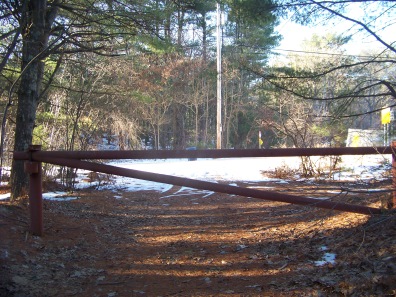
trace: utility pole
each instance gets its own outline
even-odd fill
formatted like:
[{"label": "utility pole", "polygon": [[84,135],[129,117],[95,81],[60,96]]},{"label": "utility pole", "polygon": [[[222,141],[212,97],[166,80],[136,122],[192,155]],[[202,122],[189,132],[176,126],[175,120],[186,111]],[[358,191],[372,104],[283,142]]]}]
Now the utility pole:
[{"label": "utility pole", "polygon": [[217,135],[217,149],[222,149],[222,79],[221,56],[222,33],[221,26],[221,11],[220,4],[221,3],[217,2],[217,24],[216,28],[217,36],[217,123],[216,127]]}]

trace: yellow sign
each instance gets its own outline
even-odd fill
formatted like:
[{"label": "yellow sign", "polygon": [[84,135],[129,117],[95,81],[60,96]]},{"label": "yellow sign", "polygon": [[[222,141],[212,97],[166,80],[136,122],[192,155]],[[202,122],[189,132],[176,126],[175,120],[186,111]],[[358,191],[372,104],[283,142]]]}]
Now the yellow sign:
[{"label": "yellow sign", "polygon": [[357,147],[359,146],[360,138],[358,134],[354,134],[356,135],[353,135],[351,145],[351,147]]},{"label": "yellow sign", "polygon": [[384,124],[389,124],[391,120],[391,113],[390,108],[386,108],[381,110],[381,124],[386,125]]}]

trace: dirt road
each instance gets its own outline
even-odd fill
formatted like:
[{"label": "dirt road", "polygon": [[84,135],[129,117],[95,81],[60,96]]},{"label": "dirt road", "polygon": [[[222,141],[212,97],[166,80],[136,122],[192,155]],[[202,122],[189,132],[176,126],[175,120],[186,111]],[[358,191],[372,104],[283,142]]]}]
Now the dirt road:
[{"label": "dirt road", "polygon": [[[77,193],[80,199],[65,202],[45,201],[44,208],[45,235],[41,238],[28,234],[28,214],[25,200],[16,204],[0,201],[0,273],[0,296],[7,296],[192,296],[393,296],[396,292],[396,235],[395,214],[389,213],[372,217],[280,203],[214,193],[182,195],[179,188],[175,187],[166,193],[150,192],[122,192],[85,190]],[[335,184],[306,184],[294,182],[296,184],[249,184],[241,185],[258,188],[274,187],[279,191],[299,193],[303,192],[313,196],[334,190]],[[379,207],[378,197],[369,193],[339,199],[350,200],[358,199],[368,205]]]}]

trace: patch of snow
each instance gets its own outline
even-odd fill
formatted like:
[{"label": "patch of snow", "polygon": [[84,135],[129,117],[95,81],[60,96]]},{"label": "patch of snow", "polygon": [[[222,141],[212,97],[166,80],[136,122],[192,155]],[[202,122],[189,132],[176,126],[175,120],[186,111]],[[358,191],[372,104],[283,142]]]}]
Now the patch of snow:
[{"label": "patch of snow", "polygon": [[286,184],[290,183],[286,180],[280,180],[275,183],[282,184]]},{"label": "patch of snow", "polygon": [[269,190],[274,188],[275,187],[265,186],[249,186],[246,188],[257,189],[265,189]]},{"label": "patch of snow", "polygon": [[1,194],[0,196],[0,200],[6,200],[10,198],[10,193],[5,193],[7,194]]},{"label": "patch of snow", "polygon": [[53,201],[66,201],[75,200],[79,198],[79,197],[72,196],[68,196],[66,192],[49,192],[47,193],[43,193],[43,199]]},{"label": "patch of snow", "polygon": [[[336,254],[327,252],[323,254],[322,260],[316,261],[314,261],[315,266],[323,266],[327,264],[331,264],[333,265],[337,262],[335,261],[336,257]],[[318,249],[321,251],[326,251],[329,249],[325,246],[322,246]]]},{"label": "patch of snow", "polygon": [[170,184],[166,185],[169,187],[164,187],[164,188],[161,192],[163,193],[169,190],[174,186]]},{"label": "patch of snow", "polygon": [[336,255],[333,253],[325,253],[321,260],[313,262],[315,263],[315,266],[323,266],[327,264],[332,264],[333,266],[336,262],[335,263]]},{"label": "patch of snow", "polygon": [[[298,157],[257,157],[254,158],[199,159],[193,162],[183,159],[168,159],[146,160],[142,159],[132,160],[116,160],[108,162],[107,164],[124,168],[201,180],[213,182],[225,182],[229,181],[231,185],[236,185],[235,181],[250,183],[269,181],[287,184],[287,180],[267,177],[263,172],[272,172],[277,168],[287,165],[290,170],[297,170],[300,166],[302,160]],[[390,171],[391,155],[367,155],[365,156],[342,156],[342,161],[339,165],[342,169],[341,171],[333,174],[333,179],[338,180],[352,181],[361,180],[369,180],[373,179],[380,180],[386,178],[385,173]],[[157,191],[161,193],[165,193],[172,189],[173,185],[142,180],[118,176],[111,176],[112,182],[100,185],[96,182],[90,182],[88,178],[90,171],[82,170],[78,170],[76,187],[80,189],[90,187],[94,185],[100,190],[106,189],[112,191],[119,195],[119,191],[135,192],[136,191]],[[206,197],[214,193],[210,191],[205,191],[183,187],[178,191],[177,195],[203,195]],[[77,199],[77,197],[67,197],[67,193],[48,193],[44,194],[44,199],[62,201]],[[9,194],[0,195],[0,199],[9,199]],[[162,197],[172,197],[172,195]]]},{"label": "patch of snow", "polygon": [[343,191],[340,190],[338,191],[330,190],[332,191],[327,191],[327,193],[332,194],[339,194]]},{"label": "patch of snow", "polygon": [[177,196],[177,197],[184,196],[199,195],[203,195],[202,198],[205,198],[213,194],[214,193],[213,191],[203,190],[196,189],[187,187],[181,187],[178,191],[172,194],[164,196],[161,197],[161,199],[165,198],[169,198]]}]

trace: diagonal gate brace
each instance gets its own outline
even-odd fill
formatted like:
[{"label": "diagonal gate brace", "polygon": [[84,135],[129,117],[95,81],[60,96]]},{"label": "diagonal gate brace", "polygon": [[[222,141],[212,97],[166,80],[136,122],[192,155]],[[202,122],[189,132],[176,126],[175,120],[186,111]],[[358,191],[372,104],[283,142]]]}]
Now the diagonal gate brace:
[{"label": "diagonal gate brace", "polygon": [[342,203],[326,200],[317,199],[279,193],[271,191],[266,191],[251,189],[235,186],[191,179],[168,175],[147,172],[131,169],[127,169],[114,166],[85,161],[74,159],[69,159],[53,157],[49,157],[41,155],[38,156],[33,154],[35,161],[50,163],[63,166],[82,169],[116,175],[156,182],[176,185],[223,193],[268,200],[315,207],[334,210],[357,213],[369,215],[376,214],[381,214],[381,209],[364,206]]}]

